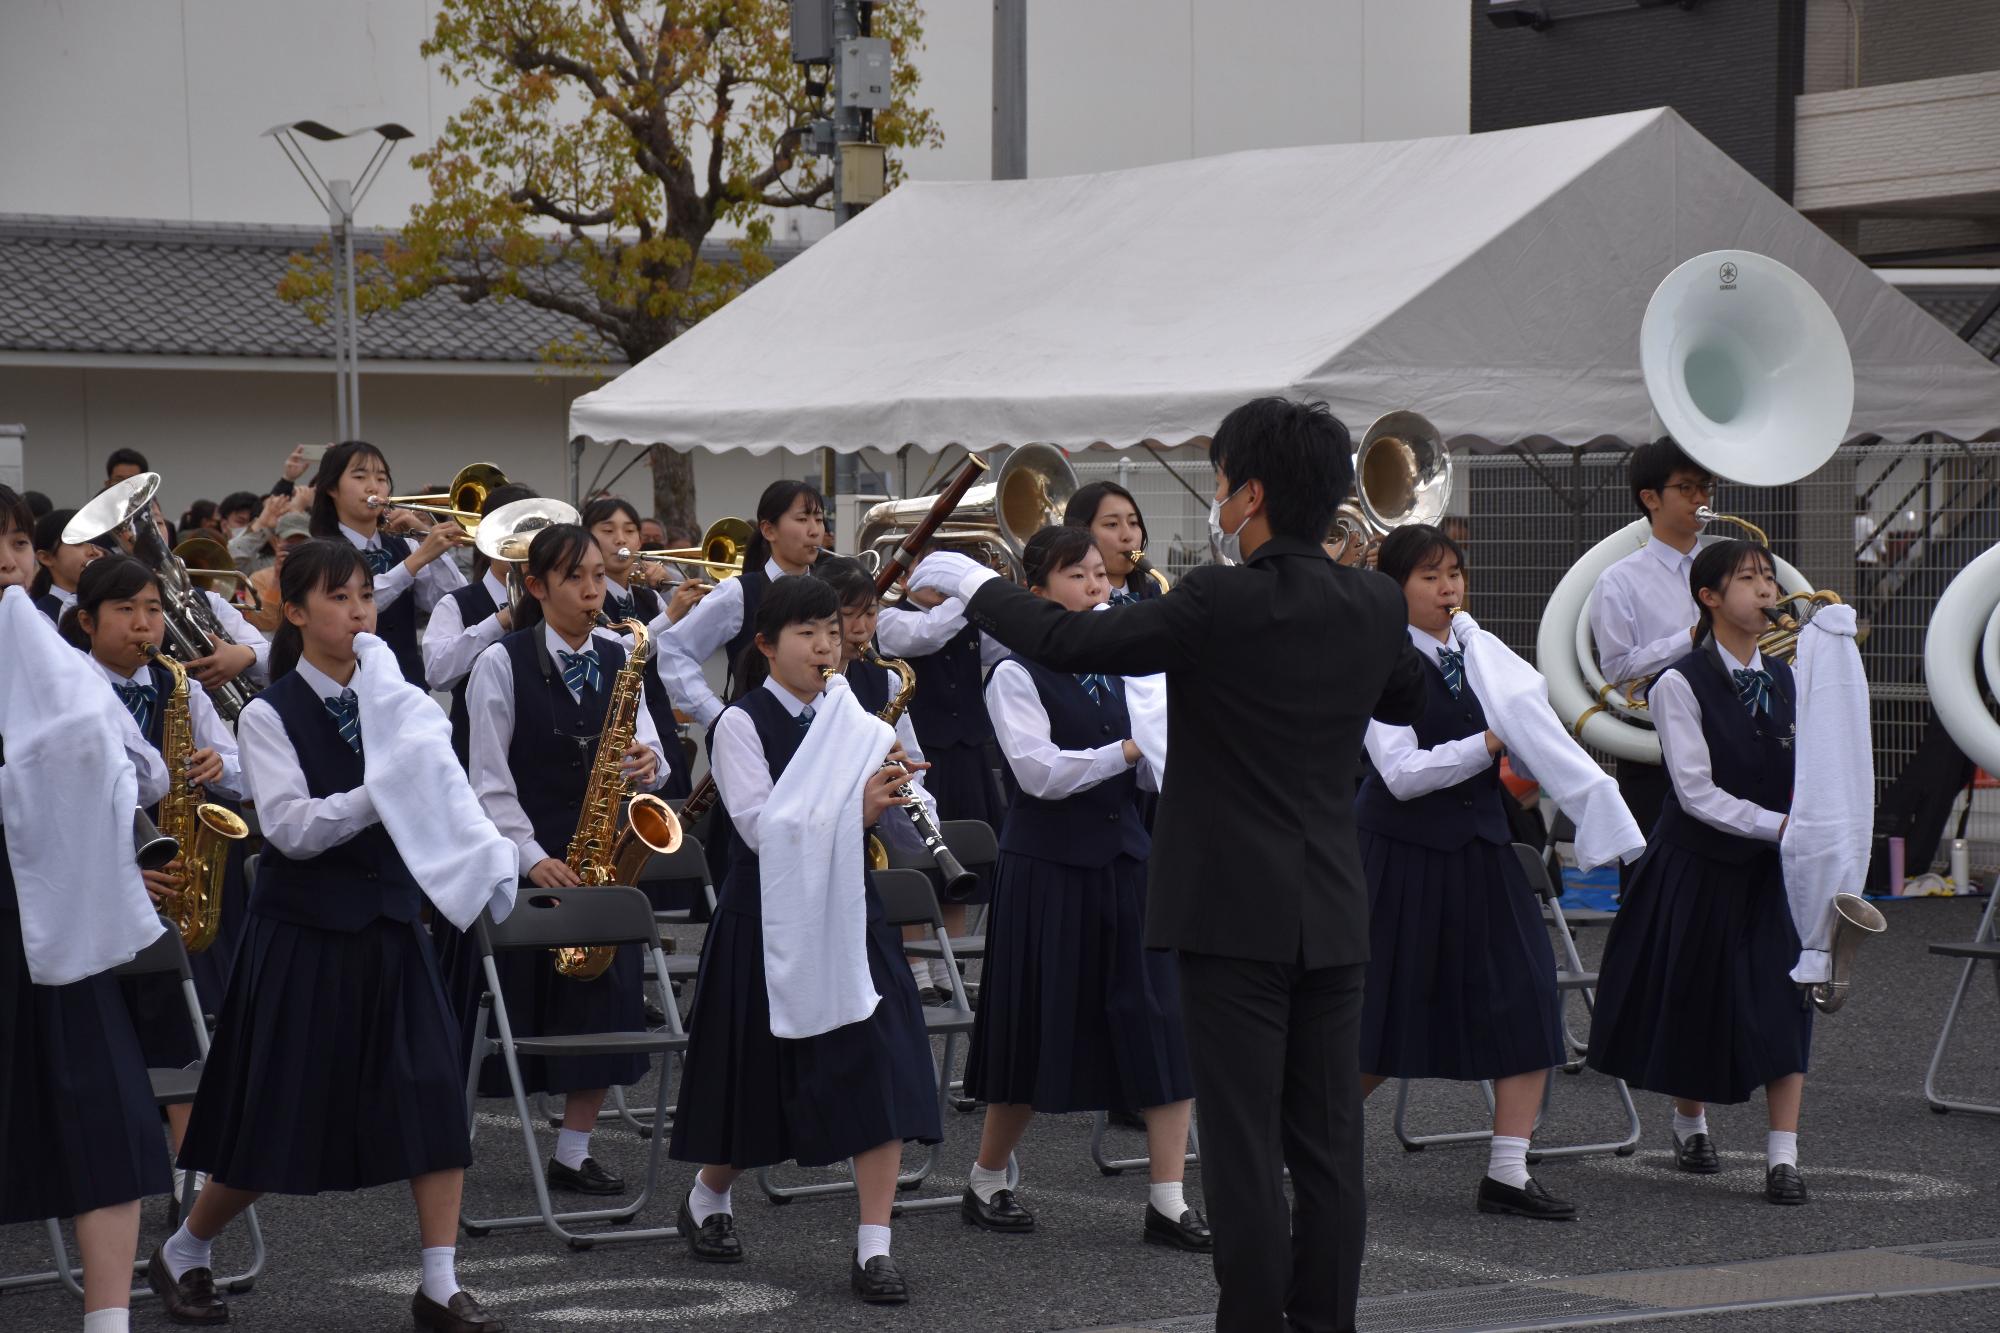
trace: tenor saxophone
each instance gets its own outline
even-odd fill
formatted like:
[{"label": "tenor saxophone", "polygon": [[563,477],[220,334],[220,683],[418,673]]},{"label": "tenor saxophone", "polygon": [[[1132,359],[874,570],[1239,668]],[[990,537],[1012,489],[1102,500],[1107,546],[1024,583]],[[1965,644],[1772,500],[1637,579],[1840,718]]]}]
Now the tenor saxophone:
[{"label": "tenor saxophone", "polygon": [[[668,803],[654,794],[633,793],[623,771],[623,757],[635,738],[639,710],[643,705],[644,674],[650,657],[649,635],[643,622],[627,619],[608,626],[632,635],[625,662],[615,675],[576,830],[567,849],[566,863],[584,885],[635,884],[648,858],[656,852],[669,854],[681,845],[681,825]],[[563,976],[585,980],[601,976],[613,963],[616,946],[589,947],[575,946],[554,949],[556,970]]]},{"label": "tenor saxophone", "polygon": [[210,948],[217,936],[222,920],[223,894],[230,843],[247,838],[249,827],[237,814],[220,805],[204,802],[202,790],[188,778],[188,768],[196,748],[192,734],[187,671],[180,663],[151,644],[145,648],[152,661],[170,673],[174,682],[161,708],[161,753],[169,774],[169,786],[158,807],[157,823],[159,834],[178,843],[182,867],[180,887],[171,912],[186,952],[197,953]]}]

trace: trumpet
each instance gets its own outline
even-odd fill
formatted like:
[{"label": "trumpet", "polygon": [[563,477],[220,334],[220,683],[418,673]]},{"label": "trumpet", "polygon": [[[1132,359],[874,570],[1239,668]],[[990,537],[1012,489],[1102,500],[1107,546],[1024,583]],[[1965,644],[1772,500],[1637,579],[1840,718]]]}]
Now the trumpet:
[{"label": "trumpet", "polygon": [[469,465],[458,473],[448,492],[383,497],[370,495],[366,500],[367,508],[379,511],[398,510],[429,515],[456,523],[470,536],[475,536],[487,496],[493,490],[508,484],[508,479],[498,466],[483,462]]}]

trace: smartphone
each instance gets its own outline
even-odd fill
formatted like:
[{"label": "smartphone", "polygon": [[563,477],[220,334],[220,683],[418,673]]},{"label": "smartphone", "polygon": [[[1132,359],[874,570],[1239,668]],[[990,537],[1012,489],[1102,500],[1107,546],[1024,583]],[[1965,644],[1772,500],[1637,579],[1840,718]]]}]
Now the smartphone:
[{"label": "smartphone", "polygon": [[331,446],[327,444],[306,444],[299,446],[300,455],[308,464],[318,464],[329,450]]}]

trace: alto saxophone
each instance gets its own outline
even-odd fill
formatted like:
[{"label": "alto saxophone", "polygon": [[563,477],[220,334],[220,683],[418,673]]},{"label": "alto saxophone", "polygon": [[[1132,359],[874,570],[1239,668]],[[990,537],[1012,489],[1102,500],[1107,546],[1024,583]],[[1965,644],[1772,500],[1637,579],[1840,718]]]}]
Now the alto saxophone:
[{"label": "alto saxophone", "polygon": [[[639,710],[643,705],[644,673],[650,657],[649,635],[643,622],[627,619],[608,626],[630,634],[632,642],[623,665],[615,675],[576,830],[567,849],[566,863],[584,885],[634,884],[652,853],[672,853],[681,843],[681,825],[668,803],[654,794],[634,794],[623,772],[623,760],[635,737]],[[616,946],[555,948],[556,970],[563,976],[586,980],[598,978],[612,965]]]},{"label": "alto saxophone", "polygon": [[169,774],[169,787],[158,806],[158,833],[178,844],[182,866],[179,890],[171,912],[186,951],[195,954],[209,948],[217,937],[222,920],[223,894],[230,843],[247,838],[249,827],[237,814],[220,805],[204,802],[202,790],[188,778],[188,768],[196,747],[192,734],[187,671],[181,664],[151,644],[146,646],[147,655],[174,678],[172,688],[162,705],[160,749]]}]

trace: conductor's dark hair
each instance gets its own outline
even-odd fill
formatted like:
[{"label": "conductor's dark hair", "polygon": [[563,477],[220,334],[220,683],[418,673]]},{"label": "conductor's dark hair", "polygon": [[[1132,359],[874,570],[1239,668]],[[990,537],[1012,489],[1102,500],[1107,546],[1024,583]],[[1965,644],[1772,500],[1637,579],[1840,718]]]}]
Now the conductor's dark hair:
[{"label": "conductor's dark hair", "polygon": [[760,569],[771,559],[771,545],[761,532],[761,525],[766,522],[776,523],[791,509],[801,495],[808,496],[808,509],[824,512],[825,502],[817,487],[806,481],[795,479],[780,479],[769,484],[762,493],[755,511],[755,532],[744,554],[744,571]]},{"label": "conductor's dark hair", "polygon": [[640,522],[640,516],[636,508],[630,501],[618,496],[601,496],[589,501],[582,511],[582,523],[584,527],[591,528],[621,513],[632,521],[636,527]]},{"label": "conductor's dark hair", "polygon": [[[553,524],[538,530],[530,543],[523,573],[541,581],[545,589],[554,582],[567,577],[581,567],[590,553],[598,550],[595,538],[581,524]],[[544,618],[541,598],[530,596],[524,603],[517,628],[526,628],[541,624]]]},{"label": "conductor's dark hair", "polygon": [[1685,471],[1707,478],[1713,475],[1686,454],[1671,437],[1664,437],[1635,448],[1630,459],[1629,474],[1633,502],[1643,516],[1651,516],[1642,498],[1642,492],[1648,490],[1663,493],[1676,472]]},{"label": "conductor's dark hair", "polygon": [[843,612],[864,610],[878,601],[875,582],[858,560],[843,555],[821,559],[811,570],[811,576],[831,586],[839,598]]},{"label": "conductor's dark hair", "polygon": [[1414,574],[1449,559],[1456,560],[1461,570],[1465,568],[1465,552],[1456,541],[1436,526],[1412,523],[1398,526],[1384,538],[1377,554],[1377,570],[1402,586]]},{"label": "conductor's dark hair", "polygon": [[49,496],[37,490],[28,490],[19,497],[24,501],[32,516],[38,520],[53,510],[54,506]]},{"label": "conductor's dark hair", "polygon": [[1079,487],[1066,504],[1062,523],[1068,526],[1089,529],[1094,524],[1098,511],[1105,499],[1115,497],[1122,499],[1131,505],[1137,516],[1143,539],[1148,535],[1143,514],[1131,492],[1119,484],[1108,481],[1095,481]]},{"label": "conductor's dark hair", "polygon": [[[538,494],[532,487],[517,482],[510,482],[491,489],[481,507],[481,517],[489,515],[504,505],[524,499],[533,498]],[[475,581],[482,578],[491,564],[491,559],[475,547],[473,552],[472,565],[473,577]]]},{"label": "conductor's dark hair", "polygon": [[1301,403],[1275,396],[1254,399],[1231,411],[1217,428],[1209,451],[1214,467],[1225,475],[1232,491],[1254,480],[1263,484],[1267,520],[1274,535],[1318,544],[1330,529],[1334,511],[1353,486],[1352,441],[1348,429],[1323,402]]},{"label": "conductor's dark hair", "polygon": [[[29,534],[31,539],[37,534],[39,522],[24,498],[8,486],[0,483],[0,536],[18,532]],[[39,551],[41,547],[37,540],[34,547]]]},{"label": "conductor's dark hair", "polygon": [[[361,553],[343,538],[317,538],[300,543],[286,554],[279,576],[279,596],[284,605],[304,608],[311,593],[333,593],[343,588],[359,573],[364,582],[369,581],[368,567]],[[274,682],[295,669],[303,650],[302,632],[285,616],[273,635],[269,664],[270,679]]]},{"label": "conductor's dark hair", "polygon": [[755,639],[743,649],[732,673],[736,686],[730,701],[735,702],[761,686],[769,675],[769,663],[759,648],[756,639],[775,646],[786,626],[839,617],[842,608],[840,598],[831,583],[810,575],[796,576],[787,575],[774,580],[762,594],[755,622]]},{"label": "conductor's dark hair", "polygon": [[147,460],[144,455],[131,448],[120,448],[112,451],[107,457],[105,463],[105,474],[108,479],[113,470],[120,466],[127,465],[135,466],[143,473],[151,470]]},{"label": "conductor's dark hair", "polygon": [[82,629],[79,612],[88,612],[95,618],[103,602],[132,599],[147,587],[160,588],[159,576],[142,561],[122,553],[103,556],[86,567],[78,582],[76,602],[64,612],[58,629],[65,639],[80,650],[89,652],[92,637]]},{"label": "conductor's dark hair", "polygon": [[336,538],[341,536],[339,519],[335,505],[334,493],[342,476],[357,456],[370,457],[382,462],[385,472],[389,470],[388,460],[377,447],[365,441],[351,440],[336,444],[323,456],[313,481],[314,495],[310,517],[310,531],[314,537]]},{"label": "conductor's dark hair", "polygon": [[1053,525],[1037,531],[1024,545],[1021,558],[1028,586],[1032,588],[1045,588],[1056,574],[1083,561],[1095,545],[1094,536],[1082,526]]},{"label": "conductor's dark hair", "polygon": [[1741,569],[1753,561],[1775,577],[1775,568],[1770,553],[1761,545],[1746,539],[1725,539],[1701,548],[1694,559],[1689,576],[1690,590],[1700,608],[1695,639],[1706,639],[1711,634],[1714,620],[1713,610],[1702,603],[1699,594],[1703,590],[1722,592]]}]

